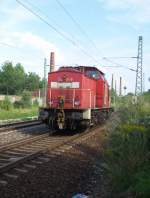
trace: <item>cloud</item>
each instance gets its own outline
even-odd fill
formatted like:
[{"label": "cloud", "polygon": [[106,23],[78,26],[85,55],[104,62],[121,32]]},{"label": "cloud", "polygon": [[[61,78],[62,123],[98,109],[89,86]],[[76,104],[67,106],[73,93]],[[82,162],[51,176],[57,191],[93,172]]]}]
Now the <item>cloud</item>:
[{"label": "cloud", "polygon": [[3,30],[4,31],[0,31],[0,42],[6,43],[10,46],[1,46],[0,44],[0,49],[3,49],[1,55],[0,61],[1,63],[7,60],[13,61],[14,63],[21,62],[25,68],[25,69],[28,73],[30,71],[38,73],[41,77],[43,74],[43,61],[45,57],[47,58],[47,62],[49,65],[50,51],[54,51],[56,55],[57,63],[60,62],[64,61],[64,54],[56,45],[52,43],[40,36],[36,34],[34,34],[30,32],[20,32],[18,31],[10,32]]},{"label": "cloud", "polygon": [[54,44],[50,42],[42,37],[36,34],[34,34],[31,32],[21,32],[17,31],[11,32],[4,30],[6,29],[1,29],[0,34],[0,41],[1,43],[5,43],[11,46],[17,48],[15,49],[23,51],[25,50],[30,52],[30,51],[34,53],[37,52],[37,54],[40,54],[40,56],[44,56],[42,57],[49,55],[50,51],[55,51],[61,60],[63,59],[62,53],[60,53],[60,49]]},{"label": "cloud", "polygon": [[3,28],[7,29],[16,28],[20,25],[24,24],[25,22],[29,22],[37,20],[37,18],[31,13],[26,10],[21,6],[15,3],[12,3],[12,0],[6,0],[8,1],[0,0],[0,17],[2,20],[0,22],[0,27]]},{"label": "cloud", "polygon": [[32,14],[26,11],[25,10],[25,9],[20,6],[17,6],[12,8],[6,7],[8,8],[4,7],[5,8],[1,9],[2,13],[6,15],[8,17],[12,17],[9,19],[17,20],[17,22],[21,21],[25,21],[30,19],[30,20],[35,18]]},{"label": "cloud", "polygon": [[118,23],[122,23],[133,24],[135,27],[135,23],[139,25],[145,24],[146,23],[150,23],[150,0],[98,0],[103,6],[106,10],[111,11],[111,13],[107,18],[114,22]]},{"label": "cloud", "polygon": [[113,9],[120,9],[124,10],[129,8],[132,9],[139,9],[139,8],[143,9],[147,9],[148,6],[147,6],[150,2],[150,0],[143,0],[145,1],[141,0],[98,0],[106,6],[106,8]]},{"label": "cloud", "polygon": [[32,48],[33,50],[37,50],[42,54],[40,55],[46,56],[50,51],[54,51],[58,53],[59,55],[59,51],[57,47],[56,46],[45,39],[41,37],[38,35],[34,34],[30,32],[14,32],[13,34],[12,32],[12,37],[16,39],[14,40],[17,40],[18,46],[20,48],[28,48],[29,46],[30,50]]}]

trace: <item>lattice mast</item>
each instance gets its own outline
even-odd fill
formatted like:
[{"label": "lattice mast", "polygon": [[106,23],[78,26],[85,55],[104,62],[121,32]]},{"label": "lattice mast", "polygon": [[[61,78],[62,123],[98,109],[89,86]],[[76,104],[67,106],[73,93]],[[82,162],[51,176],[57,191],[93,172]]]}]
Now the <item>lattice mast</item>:
[{"label": "lattice mast", "polygon": [[142,70],[143,60],[143,37],[141,36],[139,36],[138,45],[138,50],[137,63],[136,78],[135,94],[137,96],[142,94],[143,90],[143,70],[142,72],[143,68]]}]

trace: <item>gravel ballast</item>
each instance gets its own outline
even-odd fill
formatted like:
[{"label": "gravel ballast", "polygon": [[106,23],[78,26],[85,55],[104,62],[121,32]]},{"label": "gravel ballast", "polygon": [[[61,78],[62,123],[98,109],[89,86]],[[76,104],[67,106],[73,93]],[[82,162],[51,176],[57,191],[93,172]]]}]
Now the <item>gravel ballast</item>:
[{"label": "gravel ballast", "polygon": [[[25,173],[20,173],[16,171],[18,177],[17,179],[9,178],[7,185],[0,185],[0,197],[3,198],[70,198],[74,195],[78,193],[82,193],[92,198],[101,198],[105,197],[103,178],[103,173],[100,167],[100,163],[102,163],[101,156],[101,150],[102,133],[104,133],[100,131],[88,139],[66,150],[60,149],[55,152],[49,152],[43,157],[46,157],[50,160],[41,164],[35,164],[35,162],[29,162],[30,165],[35,165],[37,168],[29,168],[22,166],[16,168],[20,168],[25,169],[29,172]],[[0,178],[1,180],[6,179],[4,178]],[[14,175],[14,169],[13,172]]]}]

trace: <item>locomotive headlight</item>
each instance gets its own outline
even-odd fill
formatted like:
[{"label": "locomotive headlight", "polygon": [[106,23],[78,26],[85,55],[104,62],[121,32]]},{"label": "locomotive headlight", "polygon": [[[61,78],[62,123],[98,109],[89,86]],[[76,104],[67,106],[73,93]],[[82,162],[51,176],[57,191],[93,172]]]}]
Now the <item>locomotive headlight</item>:
[{"label": "locomotive headlight", "polygon": [[50,101],[49,104],[50,106],[53,105],[53,101]]},{"label": "locomotive headlight", "polygon": [[80,105],[80,101],[79,100],[75,100],[74,104],[75,106],[79,106]]}]

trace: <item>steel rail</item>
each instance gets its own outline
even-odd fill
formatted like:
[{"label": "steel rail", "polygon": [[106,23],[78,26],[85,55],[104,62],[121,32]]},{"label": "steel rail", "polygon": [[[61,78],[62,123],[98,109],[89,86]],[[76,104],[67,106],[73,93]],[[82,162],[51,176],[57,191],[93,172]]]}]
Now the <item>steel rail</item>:
[{"label": "steel rail", "polygon": [[23,145],[38,141],[39,140],[40,140],[49,136],[49,133],[45,133],[47,134],[38,135],[35,137],[31,137],[21,140],[11,143],[8,144],[3,146],[0,146],[0,152],[15,148],[20,146],[24,146]]},{"label": "steel rail", "polygon": [[32,121],[34,120],[30,121],[28,121],[22,122],[14,123],[3,125],[0,126],[0,133],[3,132],[5,132],[18,129],[25,128],[38,125],[42,124],[42,122],[37,120]]},{"label": "steel rail", "polygon": [[[29,140],[26,140],[10,144],[6,146],[0,147],[0,152],[5,151],[23,146],[23,145],[28,147],[30,142],[32,145],[30,143],[31,149],[31,153],[27,154],[24,154],[24,156],[18,158],[17,156],[16,159],[5,164],[0,167],[0,174],[2,174],[10,170],[11,169],[16,168],[16,166],[21,164],[27,161],[33,160],[35,157],[35,160],[38,156],[48,152],[48,151],[51,152],[61,148],[61,147],[65,146],[69,147],[86,140],[86,139],[91,137],[94,133],[94,132],[96,133],[98,129],[100,130],[104,130],[104,129],[103,125],[102,127],[98,126],[98,127],[91,128],[82,133],[78,134],[80,133],[74,135],[70,137],[67,136],[67,140],[66,141],[66,136],[61,140],[54,138],[54,140],[47,143],[47,145],[44,145],[42,149],[41,150],[42,142],[42,141],[40,146],[40,141],[38,142],[38,146],[37,147],[36,142],[39,140],[44,140],[43,139],[48,137],[49,136],[48,134],[40,135],[37,137],[30,138]],[[22,151],[25,151],[26,149],[25,147]],[[50,138],[51,140],[53,136],[50,136]],[[36,149],[36,151],[32,151],[34,150],[35,147]],[[57,137],[60,138],[60,136]],[[56,137],[55,135],[54,137]],[[20,150],[21,151],[21,147]]]}]

